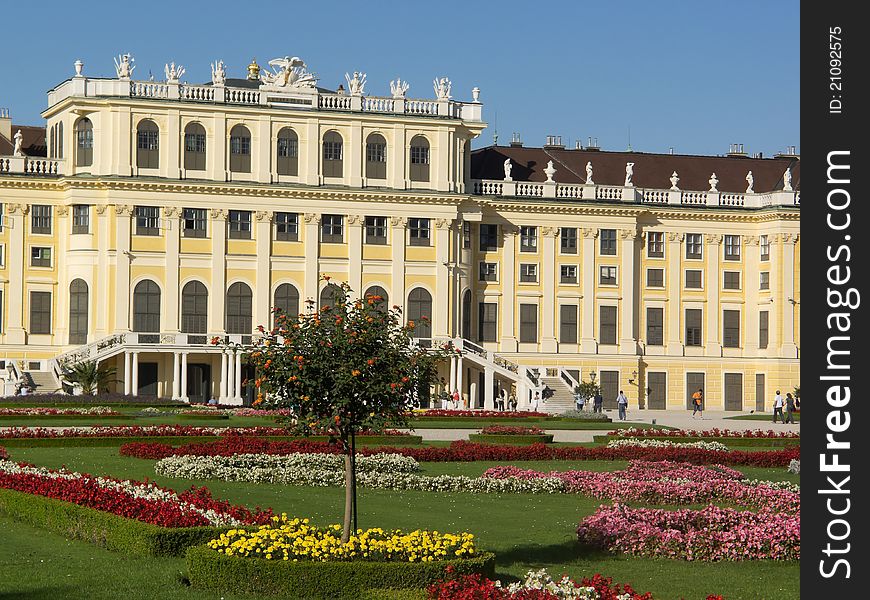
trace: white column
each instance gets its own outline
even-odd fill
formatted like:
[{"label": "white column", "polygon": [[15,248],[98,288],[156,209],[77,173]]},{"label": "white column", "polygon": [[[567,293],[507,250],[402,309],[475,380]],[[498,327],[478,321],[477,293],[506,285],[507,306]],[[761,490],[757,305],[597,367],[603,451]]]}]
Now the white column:
[{"label": "white column", "polygon": [[226,401],[227,395],[228,361],[227,353],[225,351],[221,353],[221,372],[219,386],[219,397],[218,401],[222,403]]},{"label": "white column", "polygon": [[270,257],[272,228],[272,211],[255,211],[255,221],[256,253],[257,257],[254,308],[254,326],[262,325],[269,328],[273,321],[270,314],[271,298],[271,283],[270,279],[271,263]]},{"label": "white column", "polygon": [[638,351],[637,342],[636,321],[637,312],[635,298],[636,260],[635,260],[637,233],[635,229],[624,229],[619,231],[622,244],[621,249],[621,273],[619,277],[622,294],[621,318],[619,354],[636,355]]},{"label": "white column", "polygon": [[226,401],[231,404],[232,402],[235,387],[234,383],[235,371],[235,354],[233,351],[229,351],[227,356],[228,360],[226,384]]},{"label": "white column", "polygon": [[25,257],[30,256],[24,244],[26,225],[26,216],[29,211],[29,206],[20,204],[6,204],[10,224],[8,236],[9,243],[6,252],[6,258],[9,277],[5,299],[7,306],[7,326],[4,331],[7,344],[26,344],[26,339],[24,325],[25,321],[24,310],[24,267]]},{"label": "white column", "polygon": [[138,362],[139,364],[138,352],[132,352],[132,363],[131,365],[132,377],[131,394],[134,396],[138,396]]},{"label": "white column", "polygon": [[582,228],[581,232],[583,236],[582,247],[582,258],[583,262],[582,273],[583,288],[581,335],[581,353],[597,354],[597,342],[594,328],[595,306],[595,283],[596,279],[595,264],[595,240],[598,235],[598,229],[590,228]]},{"label": "white column", "polygon": [[209,312],[210,332],[225,332],[225,320],[226,272],[225,265],[226,257],[227,211],[223,209],[212,209],[210,213],[211,221],[212,250],[211,261],[211,288],[209,296],[210,308]]},{"label": "white column", "polygon": [[485,389],[483,390],[484,406],[484,410],[494,410],[494,393],[493,389],[494,379],[494,369],[487,367],[484,370],[485,379],[484,380],[484,385]]},{"label": "white column", "polygon": [[502,294],[500,350],[506,352],[516,352],[518,348],[518,341],[515,329],[516,318],[515,313],[516,300],[515,293],[517,275],[516,271],[515,244],[517,228],[510,224],[502,225],[503,246],[499,277],[502,285],[503,295]]},{"label": "white column", "polygon": [[115,205],[116,221],[116,246],[117,250],[116,257],[115,282],[115,332],[130,332],[130,300],[133,291],[130,286],[130,243],[132,206]]},{"label": "white column", "polygon": [[556,288],[555,280],[556,240],[560,232],[560,227],[546,227],[541,230],[543,243],[541,276],[543,292],[541,311],[541,348],[543,352],[557,352],[557,342],[555,334],[555,306]]},{"label": "white column", "polygon": [[782,265],[782,293],[777,300],[782,303],[783,310],[781,357],[786,358],[797,358],[797,348],[794,338],[795,302],[796,298],[795,283],[795,254],[796,244],[799,238],[799,234],[787,233],[782,235],[783,244],[782,251],[783,258]]},{"label": "white column", "polygon": [[719,323],[722,318],[719,302],[721,281],[722,276],[719,268],[720,248],[723,238],[722,234],[707,234],[705,238],[706,244],[704,250],[707,254],[707,262],[705,282],[707,293],[706,315],[707,327],[705,339],[705,354],[709,356],[722,357],[722,347]]},{"label": "white column", "polygon": [[180,210],[175,207],[166,207],[164,211],[164,217],[169,225],[168,229],[165,233],[166,242],[165,265],[165,292],[162,301],[162,329],[169,332],[179,332],[180,305],[179,301],[180,285],[180,262],[179,258],[180,248]]},{"label": "white column", "polygon": [[348,215],[346,219],[347,223],[348,259],[348,277],[347,281],[351,288],[353,297],[362,298],[365,291],[362,287],[362,233],[364,222],[364,217],[359,215]]},{"label": "white column", "polygon": [[463,385],[463,374],[464,368],[462,358],[458,356],[457,361],[457,369],[455,387],[460,393],[460,409],[462,405],[462,398],[464,398]]},{"label": "white column", "polygon": [[469,408],[471,409],[476,408],[477,404],[476,399],[477,401],[477,382],[472,381],[470,384],[469,393]]},{"label": "white column", "polygon": [[319,254],[319,239],[320,215],[315,213],[304,213],[304,255],[305,259],[304,282],[300,300],[300,311],[304,312],[307,306],[304,301],[311,299],[318,302],[318,294],[319,268],[318,260]]},{"label": "white column", "polygon": [[175,400],[180,397],[180,357],[179,352],[173,352],[173,369],[172,392],[172,399]]},{"label": "white column", "polygon": [[450,363],[449,388],[448,393],[452,393],[455,388],[456,390],[457,369],[457,365],[458,359],[455,357],[450,357]]},{"label": "white column", "polygon": [[407,223],[407,218],[403,217],[391,217],[391,232],[392,268],[391,279],[393,303],[402,307],[403,311],[406,309],[405,304],[405,245],[406,241],[405,236],[405,230]]},{"label": "white column", "polygon": [[666,276],[666,282],[668,293],[667,322],[667,356],[683,356],[683,345],[681,341],[681,312],[681,294],[683,283],[683,276],[681,268],[681,243],[684,238],[682,233],[668,232],[667,237],[668,241],[667,254],[668,266]]},{"label": "white column", "polygon": [[241,371],[242,363],[241,359],[242,357],[241,353],[236,353],[235,358],[235,371],[234,380],[235,388],[233,396],[235,400],[240,404],[242,400],[241,394],[242,384],[242,375]]},{"label": "white column", "polygon": [[436,276],[435,295],[433,299],[433,319],[432,330],[433,336],[444,337],[449,336],[449,308],[453,291],[451,284],[450,258],[450,239],[452,220],[438,218],[434,220],[434,239],[436,255]]},{"label": "white column", "polygon": [[187,396],[188,354],[186,351],[181,354],[181,364],[180,399],[186,402],[189,402],[189,397]]},{"label": "white column", "polygon": [[132,390],[131,363],[131,352],[124,352],[124,395],[130,395]]}]

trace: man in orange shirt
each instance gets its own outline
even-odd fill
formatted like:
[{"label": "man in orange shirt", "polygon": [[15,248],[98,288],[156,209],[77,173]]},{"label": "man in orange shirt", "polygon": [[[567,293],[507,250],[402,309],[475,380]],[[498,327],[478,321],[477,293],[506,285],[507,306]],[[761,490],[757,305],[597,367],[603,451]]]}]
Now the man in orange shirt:
[{"label": "man in orange shirt", "polygon": [[693,411],[692,415],[694,419],[697,412],[701,415],[700,418],[703,419],[703,408],[702,404],[703,400],[703,391],[701,387],[692,396]]}]

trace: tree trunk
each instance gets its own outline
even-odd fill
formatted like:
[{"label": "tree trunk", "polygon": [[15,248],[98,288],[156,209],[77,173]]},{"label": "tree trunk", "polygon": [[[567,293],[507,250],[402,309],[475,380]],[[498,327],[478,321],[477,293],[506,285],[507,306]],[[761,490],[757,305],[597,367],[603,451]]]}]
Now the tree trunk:
[{"label": "tree trunk", "polygon": [[344,456],[345,460],[345,507],[343,523],[343,530],[341,540],[343,543],[347,543],[349,539],[352,525],[351,521],[352,517],[353,491],[353,484],[351,454],[347,450]]}]

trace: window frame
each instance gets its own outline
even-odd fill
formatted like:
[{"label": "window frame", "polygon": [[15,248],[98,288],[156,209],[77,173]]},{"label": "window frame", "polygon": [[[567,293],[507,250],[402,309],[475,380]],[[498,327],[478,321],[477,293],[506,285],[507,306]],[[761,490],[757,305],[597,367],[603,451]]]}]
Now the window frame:
[{"label": "window frame", "polygon": [[527,253],[537,253],[538,249],[538,228],[535,226],[520,226],[520,252]]},{"label": "window frame", "polygon": [[[652,306],[653,307],[646,307],[646,345],[651,346],[664,346],[664,308]],[[651,315],[657,315],[656,318],[651,318]]]},{"label": "window frame", "polygon": [[759,311],[759,334],[758,349],[767,349],[769,345],[769,311]]},{"label": "window frame", "polygon": [[367,179],[375,179],[382,180],[387,178],[387,143],[385,137],[378,133],[372,133],[367,136],[365,144],[365,175]]},{"label": "window frame", "polygon": [[665,258],[665,251],[664,232],[652,231],[647,232],[647,258]]},{"label": "window frame", "polygon": [[53,248],[50,246],[30,246],[30,262],[29,266],[32,268],[46,268],[51,269],[53,266]]},{"label": "window frame", "polygon": [[426,247],[431,246],[431,219],[427,218],[413,217],[408,219],[409,243],[410,246]]},{"label": "window frame", "polygon": [[519,283],[538,283],[538,263],[520,263]]},{"label": "window frame", "polygon": [[[537,344],[539,340],[539,317],[538,319],[539,308],[537,304],[533,303],[519,303],[519,343]],[[532,320],[529,315],[534,317]],[[531,331],[532,327],[534,331]]]},{"label": "window frame", "polygon": [[498,308],[499,306],[497,302],[488,302],[480,301],[478,304],[478,340],[481,342],[498,342]]},{"label": "window frame", "polygon": [[320,229],[321,235],[321,243],[331,243],[340,244],[345,243],[344,234],[344,215],[330,214],[325,214],[321,216],[321,225]]},{"label": "window frame", "polygon": [[136,167],[142,169],[159,169],[160,137],[160,132],[159,127],[152,119],[141,119],[137,124],[136,133]]},{"label": "window frame", "polygon": [[[560,284],[570,285],[579,284],[579,269],[578,265],[574,264],[560,264]],[[566,273],[566,269],[573,269],[574,271],[573,276],[567,275]]]},{"label": "window frame", "polygon": [[[565,227],[560,227],[560,254],[567,254],[574,255],[578,254],[578,243],[577,228]],[[569,231],[573,233],[573,237],[570,235],[566,235]]]},{"label": "window frame", "polygon": [[[29,333],[33,335],[52,335],[53,319],[53,295],[51,291],[37,290],[30,290],[29,297]],[[39,311],[33,310],[37,306],[36,297],[40,298],[39,307]],[[38,319],[41,317],[45,319],[45,323]]]},{"label": "window frame", "polygon": [[[498,224],[480,223],[478,227],[479,241],[479,252],[497,252],[499,244],[498,236],[499,228]],[[486,233],[484,233],[484,228],[486,228]]]},{"label": "window frame", "polygon": [[760,262],[766,262],[770,261],[770,255],[771,245],[769,235],[765,234],[760,236],[759,240]]},{"label": "window frame", "polygon": [[299,213],[278,211],[274,213],[275,240],[278,241],[289,241],[294,242],[298,241],[299,229]]},{"label": "window frame", "polygon": [[[208,214],[207,209],[199,208],[182,208],[182,236],[185,238],[202,239],[207,237],[208,227]],[[189,222],[194,226],[188,227]],[[196,226],[201,224],[201,228]]]},{"label": "window frame", "polygon": [[230,209],[228,213],[227,221],[228,229],[228,239],[249,240],[253,238],[253,215],[252,211]]},{"label": "window frame", "polygon": [[[612,286],[618,286],[618,273],[617,266],[609,265],[599,265],[599,285]],[[607,270],[607,275],[605,275],[605,270]],[[612,271],[612,278],[610,275]]]},{"label": "window frame", "polygon": [[[665,288],[665,269],[660,267],[654,268],[646,268],[646,288],[661,289]],[[655,272],[659,274],[658,283],[654,282],[652,276]]]},{"label": "window frame", "polygon": [[[230,129],[229,144],[229,169],[231,173],[251,174],[251,169],[252,149],[253,148],[251,131],[243,124],[236,124]],[[236,132],[235,136],[232,132]]]},{"label": "window frame", "polygon": [[599,256],[617,256],[617,235],[615,229],[599,229]]},{"label": "window frame", "polygon": [[611,305],[599,305],[599,313],[598,334],[599,344],[606,345],[616,345],[618,341],[618,307]]},{"label": "window frame", "polygon": [[741,288],[741,271],[723,271],[723,290],[739,291]]},{"label": "window frame", "polygon": [[365,217],[365,244],[372,245],[388,245],[388,228],[387,217],[383,216],[371,215]]},{"label": "window frame", "polygon": [[724,260],[729,261],[741,261],[741,235],[727,234],[724,237],[723,248],[724,246]]},{"label": "window frame", "polygon": [[759,271],[759,290],[770,290],[770,271]]},{"label": "window frame", "polygon": [[[84,204],[74,204],[71,211],[72,215],[72,226],[71,233],[75,235],[90,233],[90,205]],[[84,208],[84,215],[80,214]]]},{"label": "window frame", "polygon": [[299,151],[299,139],[298,135],[294,129],[290,127],[282,127],[277,134],[275,143],[276,171],[279,176],[298,176]]},{"label": "window frame", "polygon": [[[684,308],[684,345],[687,347],[703,347],[703,309],[695,308]],[[697,324],[695,324],[695,316],[697,316]],[[690,324],[690,315],[693,321]]]},{"label": "window frame", "polygon": [[[409,161],[409,180],[413,182],[430,182],[431,145],[426,137],[422,135],[416,135],[410,140],[408,157]],[[420,143],[421,139],[423,143]]]},{"label": "window frame", "polygon": [[[578,324],[579,306],[576,304],[560,304],[559,311],[559,342],[567,344],[578,344]],[[566,321],[565,317],[566,313],[570,313],[573,318]],[[571,332],[566,336],[566,332]]]},{"label": "window frame", "polygon": [[53,206],[45,204],[33,204],[31,207],[31,234],[38,235],[52,235],[54,222],[53,215]]},{"label": "window frame", "polygon": [[[498,262],[479,261],[479,277],[478,281],[490,283],[498,283]],[[492,267],[492,273],[490,273],[490,267]],[[485,268],[487,272],[484,271]]]},{"label": "window frame", "polygon": [[[687,233],[685,236],[685,260],[703,260],[704,248],[704,243],[703,234],[699,233]],[[697,252],[692,252],[693,249],[697,249]]]},{"label": "window frame", "polygon": [[[704,273],[703,269],[685,269],[684,274],[684,289],[697,289],[704,290]],[[689,273],[698,273],[698,286],[689,286]]]},{"label": "window frame", "polygon": [[[723,309],[722,314],[722,348],[740,348],[740,340],[741,316],[739,310],[727,309]],[[730,316],[732,321],[736,318],[736,325],[732,322],[730,327],[728,323]]]},{"label": "window frame", "polygon": [[[135,231],[134,235],[141,236],[150,236],[152,237],[161,235],[160,206],[136,205],[134,209]],[[148,214],[150,210],[154,213]]]},{"label": "window frame", "polygon": [[207,146],[207,132],[202,124],[195,122],[190,122],[185,126],[183,140],[184,166],[185,170],[198,171],[206,170]]}]

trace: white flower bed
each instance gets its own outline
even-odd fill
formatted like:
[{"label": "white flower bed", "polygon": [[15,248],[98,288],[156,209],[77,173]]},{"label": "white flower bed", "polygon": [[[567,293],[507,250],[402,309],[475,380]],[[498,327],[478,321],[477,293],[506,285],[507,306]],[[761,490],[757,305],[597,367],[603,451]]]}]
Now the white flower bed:
[{"label": "white flower bed", "polygon": [[[578,587],[567,575],[557,582],[543,569],[537,571],[529,570],[524,581],[513,583],[507,586],[506,590],[514,594],[527,590],[545,590],[559,599],[570,600],[599,600],[600,596],[593,587]],[[496,581],[496,587],[502,588],[501,581]],[[618,596],[621,598],[630,598],[630,594]]]},{"label": "white flower bed", "polygon": [[727,451],[730,449],[724,444],[719,442],[709,441],[685,442],[673,442],[668,440],[646,439],[621,439],[608,441],[607,448],[614,448],[635,447],[646,448],[694,448],[715,451]]}]

